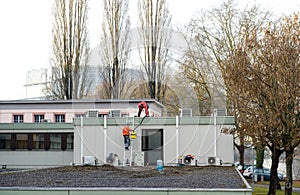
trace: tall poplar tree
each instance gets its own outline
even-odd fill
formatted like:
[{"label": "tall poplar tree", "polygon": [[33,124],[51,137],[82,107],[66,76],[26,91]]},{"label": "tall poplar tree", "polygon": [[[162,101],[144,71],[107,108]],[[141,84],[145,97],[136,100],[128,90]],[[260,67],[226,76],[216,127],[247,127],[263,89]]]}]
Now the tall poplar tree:
[{"label": "tall poplar tree", "polygon": [[146,74],[146,78],[149,97],[155,99],[159,101],[164,102],[163,97],[165,96],[167,88],[166,82],[167,78],[167,69],[169,53],[168,46],[168,41],[171,35],[168,30],[169,26],[170,26],[171,16],[167,6],[166,0],[139,0],[138,4],[140,27],[141,25],[141,36],[143,43],[143,47],[141,53],[141,61],[143,65],[143,68]]},{"label": "tall poplar tree", "polygon": [[103,34],[101,44],[102,42],[101,54],[103,66],[101,66],[102,93],[102,97],[112,99],[125,98],[127,94],[127,90],[130,86],[130,78],[127,73],[127,65],[128,65],[130,50],[129,52],[130,42],[129,32],[130,28],[130,22],[128,12],[128,0],[103,0],[104,15],[103,19],[102,30]]},{"label": "tall poplar tree", "polygon": [[54,19],[52,31],[53,36],[52,49],[53,47],[52,65],[52,75],[51,82],[46,88],[45,92],[49,99],[80,99],[86,97],[91,83],[88,77],[89,42],[87,37],[88,33],[87,26],[87,11],[88,5],[87,0],[55,0],[53,15],[54,15]]}]

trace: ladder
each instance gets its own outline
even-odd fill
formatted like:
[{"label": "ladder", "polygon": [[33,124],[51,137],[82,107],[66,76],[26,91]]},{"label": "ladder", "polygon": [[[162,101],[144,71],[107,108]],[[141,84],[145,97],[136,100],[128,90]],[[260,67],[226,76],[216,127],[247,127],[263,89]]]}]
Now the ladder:
[{"label": "ladder", "polygon": [[130,125],[133,130],[134,128],[134,117],[128,117],[130,116],[126,117],[126,123],[129,127]]},{"label": "ladder", "polygon": [[[131,166],[132,164],[133,158],[132,160],[133,154],[133,141],[131,138],[130,143],[129,150],[126,150],[124,147],[123,162],[123,166]],[[126,125],[131,126],[131,129],[134,129],[134,117],[128,117],[130,116],[126,117]]]},{"label": "ladder", "polygon": [[123,166],[132,166],[133,158],[132,159],[133,155],[133,141],[131,141],[129,148],[129,150],[126,150],[124,147],[123,162]]},{"label": "ladder", "polygon": [[[134,139],[131,139],[130,142],[129,150],[126,150],[124,147],[123,162],[123,166],[132,166],[133,158],[133,149]],[[131,127],[132,130],[135,131],[135,129],[141,125],[146,116],[144,116],[140,122],[135,128],[134,125],[134,117],[126,117],[126,124]]]}]

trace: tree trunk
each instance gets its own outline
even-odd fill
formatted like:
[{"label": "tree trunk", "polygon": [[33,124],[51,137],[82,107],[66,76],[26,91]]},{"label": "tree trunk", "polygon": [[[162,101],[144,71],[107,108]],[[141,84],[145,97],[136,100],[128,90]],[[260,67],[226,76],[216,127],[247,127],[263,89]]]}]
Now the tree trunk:
[{"label": "tree trunk", "polygon": [[293,178],[291,177],[293,177],[292,172],[293,156],[293,150],[287,150],[286,153],[286,174],[285,191],[285,195],[292,195]]},{"label": "tree trunk", "polygon": [[278,180],[278,173],[277,171],[279,162],[279,158],[282,153],[282,151],[278,149],[276,149],[273,145],[272,154],[272,160],[271,171],[271,175],[270,179],[268,195],[276,195],[276,191],[278,188],[279,181]]},{"label": "tree trunk", "polygon": [[239,153],[239,163],[240,165],[244,165],[244,154],[245,146],[244,145],[240,145],[234,144],[237,149],[238,149]]},{"label": "tree trunk", "polygon": [[256,150],[256,168],[261,168],[259,169],[263,168],[264,157],[264,153],[265,147],[261,145],[257,147]]}]

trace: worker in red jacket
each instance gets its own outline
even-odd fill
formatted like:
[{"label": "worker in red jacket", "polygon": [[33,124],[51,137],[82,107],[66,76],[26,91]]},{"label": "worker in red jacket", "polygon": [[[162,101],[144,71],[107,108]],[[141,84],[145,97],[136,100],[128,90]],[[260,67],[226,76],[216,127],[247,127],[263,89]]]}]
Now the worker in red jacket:
[{"label": "worker in red jacket", "polygon": [[138,112],[138,117],[140,117],[142,110],[145,109],[145,112],[146,116],[149,116],[149,109],[148,111],[149,107],[148,104],[144,101],[143,101],[139,103],[138,106],[139,111]]}]

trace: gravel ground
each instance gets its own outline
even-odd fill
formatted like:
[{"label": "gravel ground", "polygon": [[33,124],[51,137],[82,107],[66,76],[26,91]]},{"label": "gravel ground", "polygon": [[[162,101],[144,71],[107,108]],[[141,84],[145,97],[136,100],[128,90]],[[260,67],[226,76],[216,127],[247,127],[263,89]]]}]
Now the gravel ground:
[{"label": "gravel ground", "polygon": [[138,188],[228,188],[238,189],[246,187],[239,175],[234,167],[226,167],[210,166],[206,167],[184,166],[165,167],[162,173],[157,172],[156,167],[116,167],[105,165],[101,166],[71,166],[24,171],[0,171],[0,187],[43,187],[47,188],[56,187],[69,187],[84,188],[103,187],[107,188],[111,187]]}]

